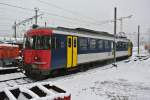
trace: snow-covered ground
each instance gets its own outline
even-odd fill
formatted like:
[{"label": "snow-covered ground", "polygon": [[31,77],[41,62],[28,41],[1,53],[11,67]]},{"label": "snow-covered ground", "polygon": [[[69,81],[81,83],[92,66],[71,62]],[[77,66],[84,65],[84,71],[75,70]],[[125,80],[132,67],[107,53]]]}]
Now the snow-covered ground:
[{"label": "snow-covered ground", "polygon": [[[112,68],[112,64],[105,66],[89,70],[85,72],[82,72],[75,74],[67,76],[57,77],[59,78],[49,79],[45,81],[50,81],[56,84],[60,85],[60,86],[68,91],[70,91],[72,96],[72,100],[150,100],[150,58],[146,60],[141,60],[133,61],[135,60],[135,56],[129,59],[131,59],[131,61],[129,62],[125,60],[117,63],[118,67],[117,68],[115,67]],[[140,54],[145,55],[145,52],[142,51],[140,52],[144,52]]]},{"label": "snow-covered ground", "polygon": [[[80,72],[75,74],[52,78],[43,81],[49,81],[53,82],[56,86],[61,86],[61,88],[71,93],[72,99],[73,100],[150,100],[150,58],[144,60],[142,59],[138,59],[135,57],[136,53],[135,51],[133,55],[135,55],[129,59],[131,60],[126,60],[118,62],[117,63],[118,67],[114,67],[110,64],[102,67],[91,69],[85,72]],[[143,49],[139,51],[141,51],[141,55],[147,55],[147,54]],[[0,83],[0,87],[1,85],[5,86],[6,85]],[[0,80],[1,80],[3,76],[0,76]],[[133,50],[136,51],[136,50],[137,49]],[[17,76],[15,75],[14,75],[12,76]]]}]

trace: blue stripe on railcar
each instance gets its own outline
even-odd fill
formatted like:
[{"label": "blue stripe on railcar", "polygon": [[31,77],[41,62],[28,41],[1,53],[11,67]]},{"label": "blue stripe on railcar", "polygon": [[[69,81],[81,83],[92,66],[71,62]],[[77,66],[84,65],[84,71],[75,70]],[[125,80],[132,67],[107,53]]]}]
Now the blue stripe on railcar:
[{"label": "blue stripe on railcar", "polygon": [[67,53],[66,55],[67,51],[66,47],[67,48],[66,46],[67,42],[67,40],[66,42],[67,36],[59,34],[54,34],[53,33],[51,42],[52,54],[52,65],[51,63],[52,69],[62,68],[66,66],[66,62],[67,56],[66,58]]}]

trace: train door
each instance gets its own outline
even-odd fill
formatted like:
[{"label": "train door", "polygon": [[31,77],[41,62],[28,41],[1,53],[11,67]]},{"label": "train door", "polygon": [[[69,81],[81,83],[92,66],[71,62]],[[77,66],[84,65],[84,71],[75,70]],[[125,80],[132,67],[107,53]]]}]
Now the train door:
[{"label": "train door", "polygon": [[67,68],[69,68],[77,66],[77,37],[75,36],[67,36]]},{"label": "train door", "polygon": [[130,41],[128,44],[128,56],[131,56],[132,54],[132,43]]},{"label": "train door", "polygon": [[72,66],[74,67],[77,66],[77,37],[73,36],[73,62]]},{"label": "train door", "polygon": [[66,42],[66,36],[65,35],[55,34],[52,36],[51,44],[52,44],[51,50],[52,48],[52,69],[62,68],[66,66],[66,58],[67,60],[66,55],[66,50],[67,52],[66,48],[66,44],[65,46]]}]

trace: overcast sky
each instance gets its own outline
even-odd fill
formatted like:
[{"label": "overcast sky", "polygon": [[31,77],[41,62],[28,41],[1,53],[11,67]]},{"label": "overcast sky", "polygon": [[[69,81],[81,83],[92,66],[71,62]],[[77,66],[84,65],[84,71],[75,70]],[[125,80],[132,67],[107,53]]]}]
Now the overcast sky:
[{"label": "overcast sky", "polygon": [[[141,26],[141,31],[143,32],[147,32],[148,28],[150,28],[150,12],[149,14],[150,6],[150,0],[0,0],[0,3],[5,3],[13,5],[20,6],[26,8],[35,9],[33,8],[37,7],[41,10],[38,11],[44,11],[44,14],[38,21],[40,25],[44,25],[45,20],[47,22],[47,26],[53,26],[74,27],[81,27],[102,31],[106,31],[112,33],[113,33],[113,23],[110,23],[102,24],[103,22],[111,20],[114,18],[114,7],[117,7],[117,17],[123,17],[131,15],[133,15],[133,17],[129,19],[124,19],[123,22],[123,29],[125,32],[132,33],[137,31],[137,25],[140,24]],[[15,20],[18,22],[27,18],[34,16],[35,12],[33,11],[24,10],[7,6],[5,5],[0,4],[0,34],[5,33],[13,33],[12,26]],[[26,23],[26,26],[21,25],[23,26],[17,27],[21,30],[25,30],[28,29],[28,26],[31,26],[31,22],[28,23]],[[117,25],[118,31],[119,32],[120,30],[120,23],[119,21]],[[40,2],[43,1],[45,2]],[[46,2],[48,3],[43,3]],[[41,13],[43,12],[38,12]]]}]

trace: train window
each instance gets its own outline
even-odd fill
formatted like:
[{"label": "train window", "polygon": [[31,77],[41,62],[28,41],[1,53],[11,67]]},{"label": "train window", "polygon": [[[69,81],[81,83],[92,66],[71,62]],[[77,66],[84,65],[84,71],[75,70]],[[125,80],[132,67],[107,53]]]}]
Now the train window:
[{"label": "train window", "polygon": [[124,42],[123,44],[123,48],[126,49],[127,49],[127,43]]},{"label": "train window", "polygon": [[44,40],[43,38],[43,42],[44,46],[43,44],[45,50],[46,49],[50,49],[51,47],[51,38],[48,36],[47,38],[46,36]]},{"label": "train window", "polygon": [[50,49],[50,37],[48,36],[36,36],[35,49]]},{"label": "train window", "polygon": [[61,40],[58,38],[56,38],[56,48],[61,48]]},{"label": "train window", "polygon": [[116,44],[116,48],[118,51],[119,46],[119,42],[117,42]]},{"label": "train window", "polygon": [[99,49],[103,49],[103,40],[98,40],[98,47]]},{"label": "train window", "polygon": [[52,37],[51,42],[51,47],[52,49],[56,48],[56,37]]},{"label": "train window", "polygon": [[86,38],[79,38],[79,46],[81,47],[78,47],[82,50],[87,50],[88,44],[88,42]]},{"label": "train window", "polygon": [[105,45],[105,49],[109,49],[109,41],[106,40],[104,43]]},{"label": "train window", "polygon": [[65,46],[64,42],[62,40],[61,42],[61,48],[64,48]]},{"label": "train window", "polygon": [[77,40],[78,39],[74,38],[74,47],[78,46],[77,45]]},{"label": "train window", "polygon": [[90,49],[93,50],[96,48],[96,40],[95,39],[91,39],[90,42]]},{"label": "train window", "polygon": [[64,46],[64,42],[60,40],[60,39],[56,37],[52,37],[52,41],[51,45],[53,46],[50,46],[54,49],[63,48]]},{"label": "train window", "polygon": [[114,44],[113,43],[115,42],[111,41],[111,49],[115,48],[114,47]]},{"label": "train window", "polygon": [[122,48],[122,42],[120,42],[119,47]]},{"label": "train window", "polygon": [[34,45],[33,46],[33,41],[35,37],[26,37],[25,47],[29,49],[32,49]]},{"label": "train window", "polygon": [[51,43],[51,38],[48,36],[33,36],[31,37],[27,37],[26,40],[25,46],[26,48],[35,49],[39,49],[37,50],[42,49],[50,49]]},{"label": "train window", "polygon": [[68,38],[68,47],[71,47],[71,38]]}]

